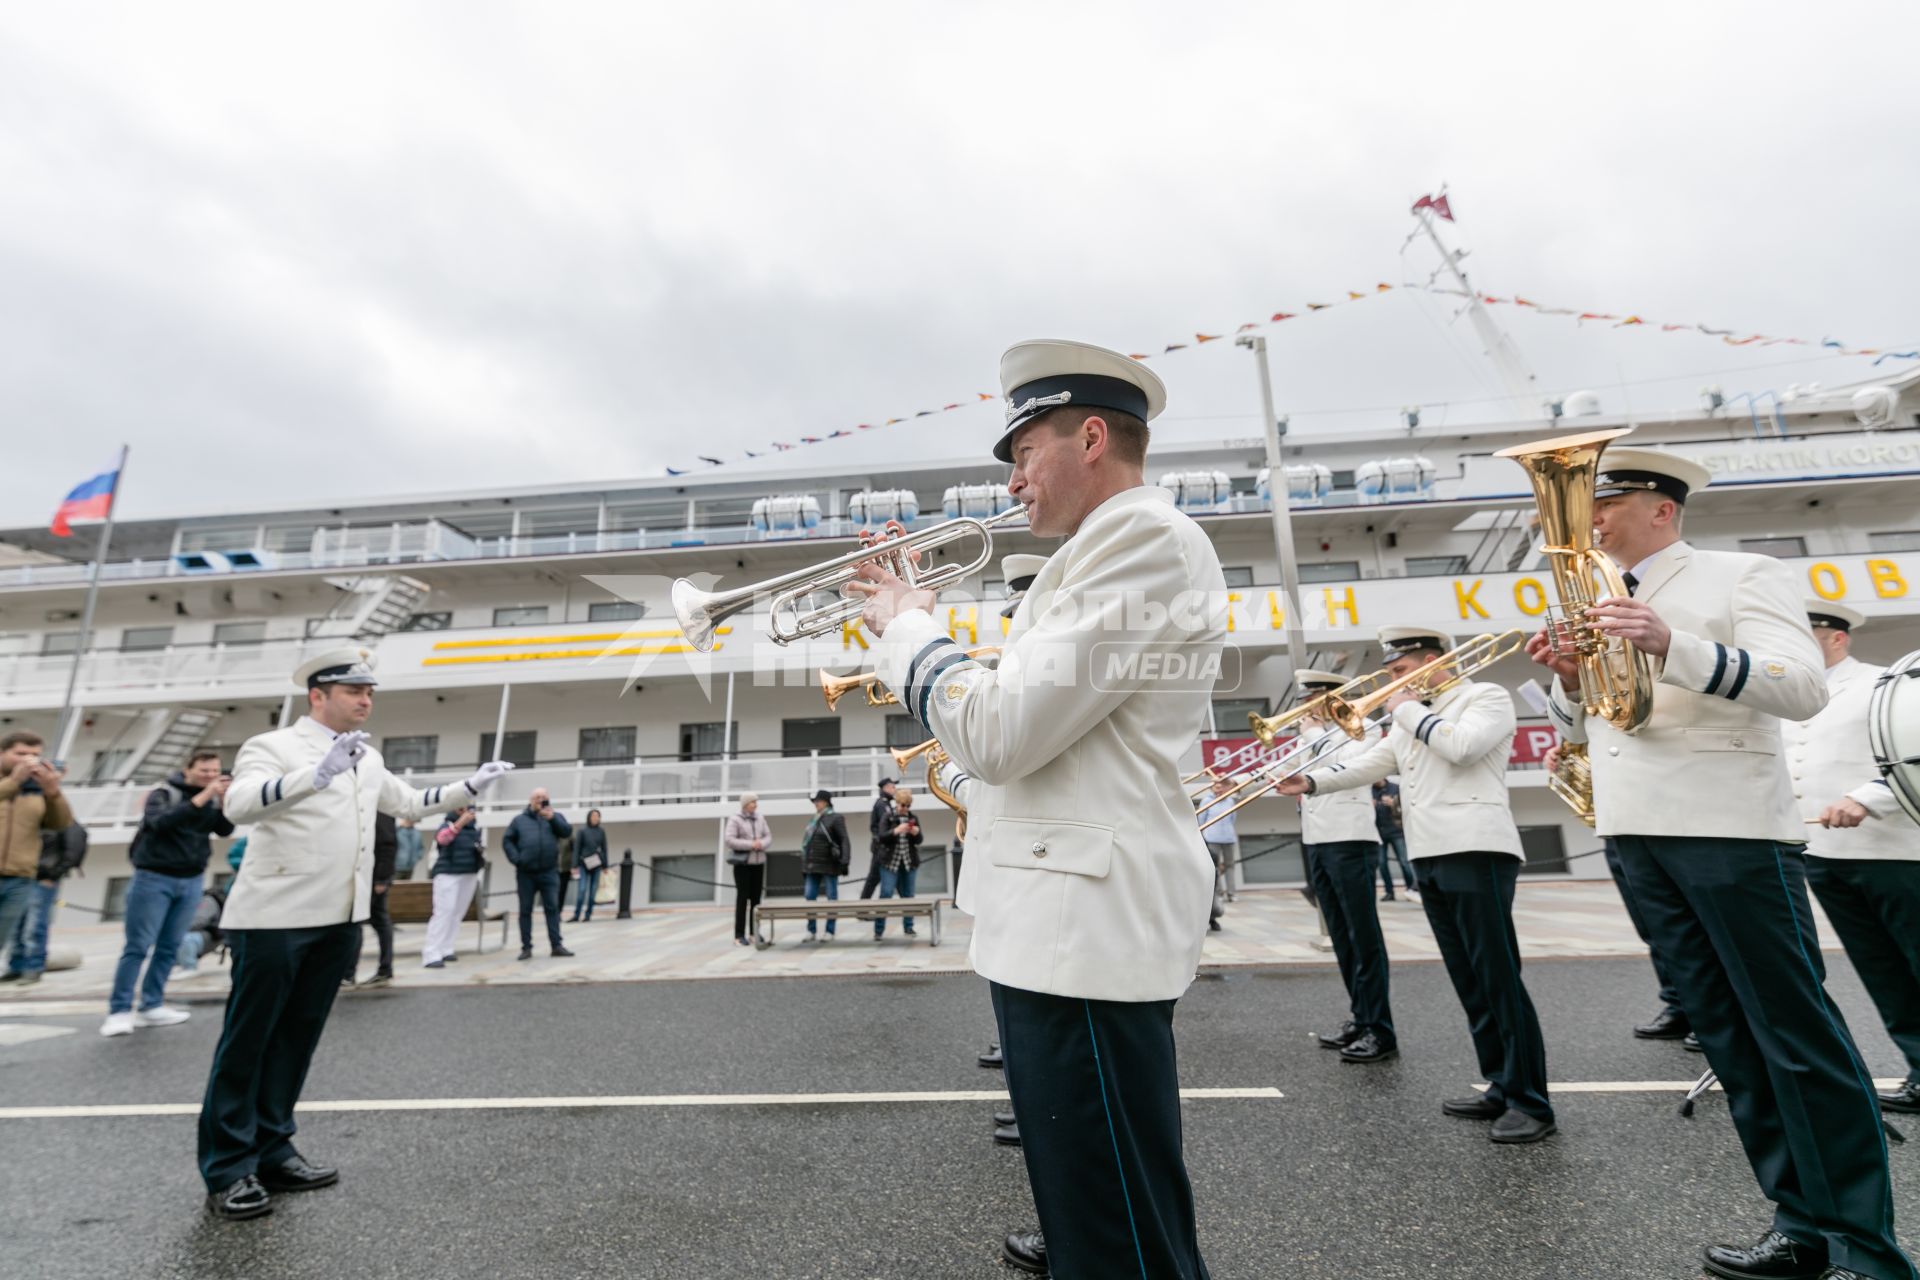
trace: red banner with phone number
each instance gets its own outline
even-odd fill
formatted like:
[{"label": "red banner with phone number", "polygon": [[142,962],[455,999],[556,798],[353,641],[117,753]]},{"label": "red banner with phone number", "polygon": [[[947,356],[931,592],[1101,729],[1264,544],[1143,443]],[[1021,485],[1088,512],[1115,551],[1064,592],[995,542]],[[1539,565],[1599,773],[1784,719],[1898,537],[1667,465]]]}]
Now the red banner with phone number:
[{"label": "red banner with phone number", "polygon": [[[1201,744],[1203,766],[1226,771],[1244,764],[1255,757],[1266,758],[1277,753],[1291,742],[1291,738],[1278,739],[1273,749],[1263,749],[1254,737],[1203,738]],[[1559,742],[1558,733],[1548,724],[1522,724],[1516,730],[1508,760],[1509,768],[1541,764],[1547,753]]]}]

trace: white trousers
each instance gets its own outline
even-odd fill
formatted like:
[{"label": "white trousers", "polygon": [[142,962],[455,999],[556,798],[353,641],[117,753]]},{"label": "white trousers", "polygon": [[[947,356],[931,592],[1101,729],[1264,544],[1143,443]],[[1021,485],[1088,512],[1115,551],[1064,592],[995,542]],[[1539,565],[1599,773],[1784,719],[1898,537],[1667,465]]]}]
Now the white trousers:
[{"label": "white trousers", "polygon": [[461,923],[472,901],[479,878],[478,873],[438,875],[431,878],[433,904],[422,955],[423,963],[431,962],[454,954],[456,937]]}]

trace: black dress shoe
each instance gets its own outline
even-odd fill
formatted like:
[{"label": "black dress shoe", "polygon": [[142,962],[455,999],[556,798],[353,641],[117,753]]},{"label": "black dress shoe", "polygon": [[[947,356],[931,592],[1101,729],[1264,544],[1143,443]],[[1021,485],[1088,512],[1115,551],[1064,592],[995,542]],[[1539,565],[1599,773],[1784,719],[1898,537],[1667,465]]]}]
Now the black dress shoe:
[{"label": "black dress shoe", "polygon": [[1681,1045],[1685,1050],[1695,1053],[1704,1053],[1704,1047],[1695,1033],[1689,1031],[1681,1040]]},{"label": "black dress shoe", "polygon": [[1920,1081],[1909,1079],[1892,1092],[1884,1092],[1876,1094],[1881,1108],[1886,1111],[1900,1113],[1920,1113]]},{"label": "black dress shoe", "polygon": [[1346,1021],[1335,1033],[1318,1033],[1317,1039],[1321,1047],[1330,1050],[1342,1050],[1361,1038],[1362,1032],[1353,1021]]},{"label": "black dress shoe", "polygon": [[1017,1124],[996,1127],[993,1136],[994,1142],[999,1145],[1016,1146],[1021,1146],[1021,1136]]},{"label": "black dress shoe", "polygon": [[1771,1229],[1750,1247],[1711,1245],[1703,1250],[1703,1265],[1709,1273],[1732,1280],[1814,1280],[1827,1269],[1826,1249],[1801,1243]]},{"label": "black dress shoe", "polygon": [[1011,1111],[996,1111],[992,1117],[995,1127],[1007,1127],[1017,1124],[1016,1114]]},{"label": "black dress shoe", "polygon": [[1223,931],[1220,922],[1218,918],[1211,918],[1209,922],[1209,928],[1211,932],[1219,932]]},{"label": "black dress shoe", "polygon": [[209,1193],[206,1198],[206,1205],[209,1212],[222,1219],[237,1221],[259,1217],[272,1212],[271,1198],[268,1192],[254,1176],[249,1175],[218,1191]]},{"label": "black dress shoe", "polygon": [[1496,1120],[1507,1110],[1503,1105],[1491,1101],[1482,1094],[1469,1097],[1444,1101],[1442,1107],[1444,1113],[1455,1117],[1479,1120]]},{"label": "black dress shoe", "polygon": [[1003,1068],[1004,1062],[1003,1055],[999,1044],[990,1045],[989,1051],[978,1056],[979,1065],[984,1068],[995,1069]]},{"label": "black dress shoe", "polygon": [[552,948],[550,955],[555,958],[562,958],[573,957],[577,954],[563,945]]},{"label": "black dress shoe", "polygon": [[257,1171],[258,1181],[269,1191],[279,1193],[314,1190],[334,1185],[339,1181],[339,1171],[334,1168],[315,1166],[296,1154],[284,1163],[270,1168],[263,1167]]},{"label": "black dress shoe", "polygon": [[1690,1020],[1684,1013],[1673,1009],[1665,1009],[1650,1023],[1637,1025],[1632,1029],[1635,1037],[1653,1040],[1670,1040],[1681,1039],[1691,1032]]},{"label": "black dress shoe", "polygon": [[533,952],[531,946],[523,946],[517,956],[517,960],[522,961],[526,961],[532,958]]},{"label": "black dress shoe", "polygon": [[1341,1050],[1340,1057],[1343,1062],[1358,1063],[1371,1063],[1389,1060],[1398,1056],[1397,1046],[1383,1044],[1375,1033],[1369,1031]]},{"label": "black dress shoe", "polygon": [[1536,1118],[1516,1109],[1509,1109],[1494,1122],[1490,1134],[1490,1141],[1500,1144],[1526,1144],[1540,1141],[1556,1132],[1557,1126],[1553,1120]]},{"label": "black dress shoe", "polygon": [[1003,1243],[1003,1259],[1008,1266],[1033,1274],[1044,1275],[1049,1273],[1045,1242],[1041,1231],[1034,1230],[1010,1233]]}]

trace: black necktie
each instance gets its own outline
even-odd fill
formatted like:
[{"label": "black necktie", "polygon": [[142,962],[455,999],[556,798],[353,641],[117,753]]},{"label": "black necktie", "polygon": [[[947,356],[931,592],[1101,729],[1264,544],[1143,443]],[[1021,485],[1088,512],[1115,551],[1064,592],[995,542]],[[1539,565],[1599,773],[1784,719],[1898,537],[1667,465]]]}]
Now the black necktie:
[{"label": "black necktie", "polygon": [[1635,574],[1630,571],[1623,573],[1623,579],[1627,592],[1630,597],[1634,595],[1639,581]]}]

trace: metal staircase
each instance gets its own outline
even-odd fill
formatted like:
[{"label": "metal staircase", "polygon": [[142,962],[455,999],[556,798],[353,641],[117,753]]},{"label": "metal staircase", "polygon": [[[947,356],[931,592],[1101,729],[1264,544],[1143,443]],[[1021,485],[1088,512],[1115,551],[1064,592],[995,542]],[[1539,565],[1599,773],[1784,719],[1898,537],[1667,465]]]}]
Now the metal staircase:
[{"label": "metal staircase", "polygon": [[133,782],[149,784],[161,782],[172,772],[184,767],[191,752],[202,743],[213,726],[221,718],[221,713],[194,708],[185,708],[172,713],[157,736],[153,737],[144,750],[134,756],[126,776]]},{"label": "metal staircase", "polygon": [[428,596],[431,587],[419,580],[396,574],[327,580],[343,593],[329,613],[308,623],[306,635],[310,639],[337,638],[367,641],[376,640],[401,628]]}]

